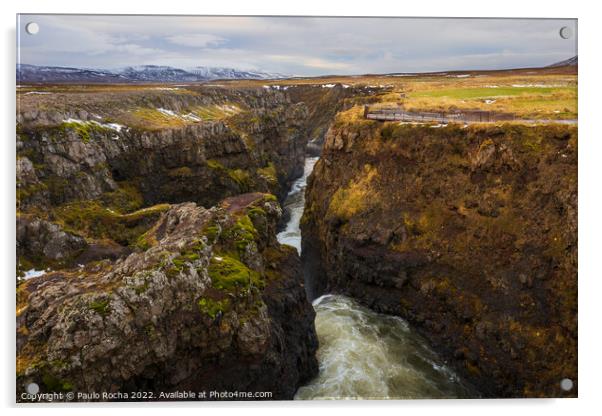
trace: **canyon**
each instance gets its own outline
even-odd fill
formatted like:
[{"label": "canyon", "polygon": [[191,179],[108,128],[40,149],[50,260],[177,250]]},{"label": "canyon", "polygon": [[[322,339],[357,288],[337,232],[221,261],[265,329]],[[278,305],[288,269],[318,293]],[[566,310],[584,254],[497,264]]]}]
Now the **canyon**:
[{"label": "canyon", "polygon": [[[20,90],[17,130],[17,389],[36,381],[44,391],[177,391],[186,390],[271,391],[271,399],[338,397],[374,397],[374,390],[332,390],[327,374],[341,364],[327,359],[332,344],[323,334],[339,333],[341,344],[355,329],[340,333],[326,328],[349,324],[366,334],[391,334],[373,342],[386,344],[382,354],[401,372],[420,375],[401,380],[398,373],[391,376],[389,398],[446,397],[576,397],[577,389],[561,391],[559,381],[565,377],[577,382],[577,127],[573,125],[504,123],[475,124],[385,123],[362,118],[362,108],[394,95],[392,86],[326,81],[322,84],[278,81],[232,81],[220,87],[208,85],[33,86]],[[383,373],[375,370],[371,380],[384,379]]]}]

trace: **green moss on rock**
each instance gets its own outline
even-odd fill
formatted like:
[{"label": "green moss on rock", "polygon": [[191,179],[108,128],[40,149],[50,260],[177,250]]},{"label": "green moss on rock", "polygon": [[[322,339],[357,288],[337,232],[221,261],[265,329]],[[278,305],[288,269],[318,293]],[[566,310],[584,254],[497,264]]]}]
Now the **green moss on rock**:
[{"label": "green moss on rock", "polygon": [[145,251],[158,244],[158,243],[154,235],[148,232],[147,232],[143,234],[137,239],[137,240],[135,244],[136,247],[141,249],[141,250]]},{"label": "green moss on rock", "polygon": [[228,176],[238,185],[241,191],[246,191],[252,188],[253,183],[251,177],[248,171],[241,169],[228,169],[227,172]]},{"label": "green moss on rock", "polygon": [[213,159],[209,159],[208,161],[207,159],[207,165],[210,169],[217,170],[225,170],[225,167],[218,161]]},{"label": "green moss on rock", "polygon": [[32,197],[48,189],[47,185],[41,182],[40,183],[36,183],[25,186],[17,186],[16,193],[16,199],[18,203],[24,200]]},{"label": "green moss on rock", "polygon": [[248,215],[251,217],[262,216],[266,216],[266,214],[265,210],[259,207],[253,207],[248,211]]},{"label": "green moss on rock", "polygon": [[169,266],[165,271],[167,277],[172,278],[176,277],[182,272],[187,272],[191,266],[192,267],[193,263],[200,259],[199,251],[203,248],[203,244],[199,239],[194,245],[190,246],[185,250],[181,252],[178,256],[172,259],[171,262],[168,262],[162,265],[162,267],[169,265]]},{"label": "green moss on rock", "polygon": [[271,184],[275,184],[278,182],[277,173],[275,166],[271,161],[266,167],[260,168],[256,172],[269,183]]},{"label": "green moss on rock", "polygon": [[105,316],[110,312],[110,301],[107,299],[103,300],[99,300],[90,302],[89,306],[91,310],[92,310],[104,317]]},{"label": "green moss on rock", "polygon": [[124,181],[119,183],[119,188],[114,191],[104,193],[101,198],[102,202],[108,207],[122,214],[123,214],[135,211],[143,207],[144,201],[142,194],[137,186],[131,182]]},{"label": "green moss on rock", "polygon": [[50,392],[68,392],[73,390],[74,386],[70,381],[61,379],[48,373],[45,373],[42,378],[42,382],[45,388]]},{"label": "green moss on rock", "polygon": [[236,184],[241,192],[245,192],[251,189],[254,185],[253,180],[251,175],[248,171],[241,169],[231,169],[227,168],[222,164],[218,161],[210,158],[207,162],[207,167],[215,171],[220,175],[226,176]]},{"label": "green moss on rock", "polygon": [[376,189],[375,183],[378,178],[378,170],[367,163],[358,178],[349,181],[348,186],[337,189],[330,202],[328,213],[343,219],[348,220],[353,216],[365,210],[378,200],[378,193]]},{"label": "green moss on rock", "polygon": [[258,234],[249,215],[243,215],[238,218],[234,224],[223,232],[223,237],[226,243],[233,243],[236,248],[240,251],[245,249],[248,244],[254,241]]},{"label": "green moss on rock", "polygon": [[70,130],[74,131],[81,140],[86,143],[90,142],[95,132],[96,133],[106,133],[111,130],[97,124],[89,122],[64,122],[58,127],[62,132],[66,132]]},{"label": "green moss on rock", "polygon": [[249,268],[244,264],[232,256],[226,255],[221,255],[212,257],[208,271],[214,287],[217,289],[231,291],[237,289],[245,289],[252,285],[258,287],[263,287],[263,282],[259,273]]},{"label": "green moss on rock", "polygon": [[198,302],[199,311],[203,314],[207,315],[214,320],[220,311],[222,314],[228,311],[230,306],[230,302],[229,299],[216,300],[209,298],[201,298]]},{"label": "green moss on rock", "polygon": [[202,234],[205,235],[210,243],[214,242],[215,240],[219,235],[221,230],[219,226],[215,224],[213,224],[208,226],[203,230]]},{"label": "green moss on rock", "polygon": [[148,230],[158,219],[161,213],[170,208],[169,204],[162,204],[140,210],[127,214],[121,214],[102,206],[99,201],[79,201],[60,206],[53,210],[53,214],[57,221],[68,231],[91,238],[98,239],[108,238],[122,245],[134,245],[138,242],[138,238]]}]

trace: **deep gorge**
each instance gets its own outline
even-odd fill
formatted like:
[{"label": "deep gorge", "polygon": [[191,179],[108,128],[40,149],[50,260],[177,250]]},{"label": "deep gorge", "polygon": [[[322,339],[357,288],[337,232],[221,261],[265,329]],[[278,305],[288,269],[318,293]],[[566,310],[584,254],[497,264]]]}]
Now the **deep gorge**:
[{"label": "deep gorge", "polygon": [[[395,317],[376,313],[367,309],[352,299],[341,295],[329,294],[314,299],[308,291],[308,297],[316,311],[316,328],[319,345],[318,352],[319,374],[306,385],[301,386],[295,395],[296,399],[363,399],[448,398],[479,397],[479,393],[450,370],[422,338],[412,330],[405,320]],[[308,179],[319,157],[307,157],[303,176],[296,180],[283,205],[283,209],[289,211],[288,220],[284,228],[277,236],[280,243],[294,246],[300,253],[302,240],[300,222],[305,205],[305,192]],[[306,288],[311,287],[314,276],[306,274],[304,278]]]},{"label": "deep gorge", "polygon": [[[210,389],[272,391],[276,399],[335,397],[393,397],[535,397],[559,395],[557,379],[576,378],[576,323],[569,319],[576,311],[576,128],[568,126],[461,126],[397,125],[349,118],[348,108],[371,101],[378,91],[339,87],[331,88],[300,87],[282,91],[270,89],[226,90],[211,88],[191,96],[160,92],[150,99],[150,106],[185,111],[190,105],[237,105],[243,110],[222,120],[176,127],[122,129],[117,132],[88,123],[96,115],[115,118],[113,97],[91,97],[81,103],[40,115],[26,106],[18,118],[18,272],[50,269],[44,275],[18,283],[18,382],[43,379],[45,390]],[[329,357],[328,349],[343,345],[360,345],[362,353],[349,348],[342,363]],[[356,378],[339,370],[346,365],[357,365]],[[366,371],[376,365],[393,367],[391,371]],[[139,105],[140,97],[132,95],[126,101]],[[332,328],[348,325],[339,334]]]}]

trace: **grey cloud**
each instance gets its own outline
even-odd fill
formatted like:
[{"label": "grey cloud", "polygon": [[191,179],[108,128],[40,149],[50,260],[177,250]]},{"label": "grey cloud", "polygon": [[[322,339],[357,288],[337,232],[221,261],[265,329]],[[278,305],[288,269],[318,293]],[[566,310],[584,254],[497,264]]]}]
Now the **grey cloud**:
[{"label": "grey cloud", "polygon": [[[129,65],[156,64],[184,67],[203,66],[224,66],[305,75],[428,71],[462,69],[491,69],[545,65],[576,55],[576,39],[564,40],[557,34],[561,26],[570,26],[576,34],[576,20],[498,19],[412,19],[390,18],[336,18],[157,16],[40,15],[32,16],[21,16],[19,25],[20,63],[47,65],[113,68]],[[41,27],[39,35],[29,36],[22,30],[28,21],[36,21]]]},{"label": "grey cloud", "polygon": [[202,34],[196,33],[194,34],[188,34],[171,36],[167,37],[167,40],[172,43],[192,47],[198,47],[217,46],[220,44],[224,43],[225,39],[219,36],[211,34]]}]

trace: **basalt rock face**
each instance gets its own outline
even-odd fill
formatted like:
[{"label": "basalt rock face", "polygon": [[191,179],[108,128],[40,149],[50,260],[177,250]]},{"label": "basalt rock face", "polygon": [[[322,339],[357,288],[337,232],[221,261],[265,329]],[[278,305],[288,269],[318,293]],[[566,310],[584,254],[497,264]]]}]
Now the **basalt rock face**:
[{"label": "basalt rock face", "polygon": [[323,155],[309,179],[302,229],[306,285],[311,298],[327,291],[346,293],[377,311],[406,317],[456,369],[489,397],[575,397],[578,390],[562,391],[559,382],[566,377],[577,382],[577,128],[566,126],[451,126],[436,128],[357,120],[336,122],[327,134]]},{"label": "basalt rock face", "polygon": [[[85,238],[92,246],[92,252],[80,257],[81,261],[102,258],[104,252],[111,252],[110,258],[124,247],[130,249],[156,218],[140,221],[139,209],[165,203],[193,202],[209,208],[226,197],[254,191],[273,193],[283,200],[292,181],[302,174],[305,153],[307,108],[301,103],[295,104],[282,92],[253,89],[241,90],[215,89],[164,91],[151,88],[132,92],[115,89],[87,92],[83,90],[19,96],[17,139],[17,207],[23,218],[36,219],[57,225],[61,231]],[[47,267],[54,259],[42,255],[32,259],[27,250],[19,250],[19,267]],[[64,264],[82,254],[65,246],[59,256]],[[117,235],[112,230],[115,220],[123,224],[128,234]],[[44,243],[30,241],[36,234],[22,234],[29,241],[19,241],[22,247]],[[221,114],[219,118],[202,120],[191,113],[212,116]]]},{"label": "basalt rock face", "polygon": [[[247,92],[259,95],[245,111],[228,119],[178,125],[159,129],[129,128],[125,126],[119,131],[105,127],[109,124],[94,124],[96,112],[68,110],[61,112],[58,106],[49,114],[24,108],[20,120],[17,138],[19,201],[22,208],[56,205],[76,200],[99,198],[105,192],[115,191],[123,181],[133,182],[142,192],[146,206],[161,202],[173,203],[191,201],[207,206],[212,206],[225,196],[256,190],[284,195],[292,181],[302,173],[304,152],[306,142],[303,126],[307,111],[302,104],[291,104],[285,95],[275,92]],[[156,106],[165,105],[175,109],[192,104],[189,97],[156,98]],[[242,100],[241,106],[250,104]]]},{"label": "basalt rock face", "polygon": [[148,246],[120,259],[95,262],[79,268],[65,269],[27,280],[18,287],[17,324],[17,397],[28,383],[37,382],[43,391],[104,392],[152,391],[156,394],[148,399],[161,399],[158,392],[191,391],[270,391],[275,399],[291,399],[298,386],[317,373],[315,354],[317,341],[313,323],[314,313],[304,294],[300,261],[295,249],[278,244],[274,231],[281,210],[273,195],[254,193],[228,198],[214,208],[206,209],[191,203],[176,204],[165,210],[145,236]]}]

